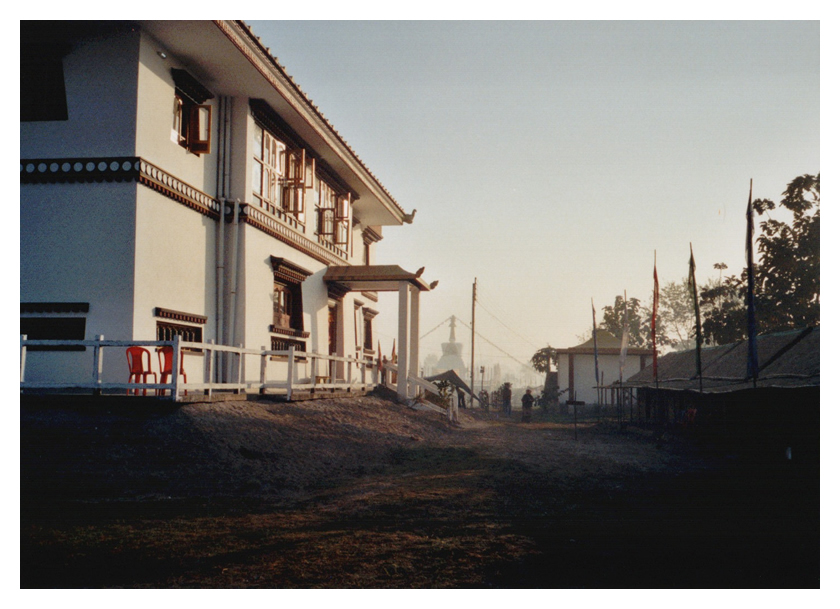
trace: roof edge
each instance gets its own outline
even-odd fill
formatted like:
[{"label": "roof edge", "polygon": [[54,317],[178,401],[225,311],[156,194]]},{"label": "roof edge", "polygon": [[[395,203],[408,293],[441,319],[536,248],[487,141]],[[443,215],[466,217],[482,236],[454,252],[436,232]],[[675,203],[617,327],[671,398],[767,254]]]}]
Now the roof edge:
[{"label": "roof edge", "polygon": [[215,20],[214,23],[226,34],[224,24],[232,24],[237,32],[248,40],[259,54],[262,61],[270,70],[288,86],[290,91],[296,95],[297,101],[303,104],[320,123],[320,127],[332,135],[351,158],[357,163],[360,173],[370,179],[380,192],[380,199],[388,205],[393,206],[392,213],[402,223],[412,223],[416,210],[410,214],[403,209],[393,196],[367,166],[349,144],[318,108],[275,57],[271,55],[269,48],[262,44],[261,39],[256,35],[248,24],[241,20]]}]

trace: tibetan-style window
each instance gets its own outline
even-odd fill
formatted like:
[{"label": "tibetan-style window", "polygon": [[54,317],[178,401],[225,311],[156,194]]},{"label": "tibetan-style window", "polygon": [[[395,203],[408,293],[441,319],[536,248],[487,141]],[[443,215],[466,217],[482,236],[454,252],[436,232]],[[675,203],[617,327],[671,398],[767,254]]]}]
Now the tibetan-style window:
[{"label": "tibetan-style window", "polygon": [[[167,341],[173,340],[177,335],[183,342],[203,342],[203,327],[208,320],[205,316],[156,307],[154,311],[155,317],[159,318],[156,322],[156,340]],[[189,348],[184,351],[191,351]]]},{"label": "tibetan-style window", "polygon": [[173,340],[176,336],[180,337],[182,341],[189,342],[202,342],[203,332],[202,327],[161,321],[158,321],[156,325],[156,340],[165,341]]},{"label": "tibetan-style window", "polygon": [[378,312],[372,309],[365,307],[363,310],[363,317],[364,321],[363,325],[364,339],[364,349],[366,354],[373,355],[373,320],[378,313]]},{"label": "tibetan-style window", "polygon": [[252,177],[252,188],[256,205],[272,215],[290,220],[297,227],[301,227],[305,222],[305,191],[313,186],[315,170],[315,160],[307,158],[306,149],[297,149],[285,142],[276,134],[257,123],[254,130]]},{"label": "tibetan-style window", "polygon": [[[276,328],[289,329],[301,329],[297,321],[302,318],[302,311],[300,293],[300,284],[288,284],[283,282],[275,281],[274,285],[273,306],[273,324]],[[295,326],[292,325],[292,319],[295,319]]]},{"label": "tibetan-style window", "polygon": [[316,198],[316,208],[318,216],[318,235],[321,240],[335,245],[346,250],[348,246],[350,237],[351,211],[351,194],[338,195],[324,180],[319,180]]},{"label": "tibetan-style window", "polygon": [[363,304],[358,301],[354,301],[354,327],[356,351],[361,352],[363,348],[364,340],[364,325],[362,311]]},{"label": "tibetan-style window", "polygon": [[196,155],[209,153],[211,149],[212,113],[211,106],[203,103],[214,97],[208,90],[186,71],[173,68],[171,72],[175,83],[175,92],[173,107],[172,140]]},{"label": "tibetan-style window", "polygon": [[270,333],[281,334],[287,337],[308,338],[309,333],[304,330],[302,288],[301,284],[312,274],[282,258],[271,256],[270,260],[274,273],[272,322],[269,328]]}]

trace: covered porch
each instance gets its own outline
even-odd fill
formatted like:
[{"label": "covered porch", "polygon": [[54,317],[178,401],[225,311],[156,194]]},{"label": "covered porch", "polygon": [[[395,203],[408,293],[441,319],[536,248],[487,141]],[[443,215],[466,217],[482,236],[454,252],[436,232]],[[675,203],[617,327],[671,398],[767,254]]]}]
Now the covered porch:
[{"label": "covered porch", "polygon": [[423,268],[413,273],[407,271],[396,265],[367,265],[363,266],[329,266],[322,280],[330,287],[345,292],[399,292],[397,351],[397,392],[400,398],[407,399],[414,398],[409,393],[409,377],[419,378],[419,335],[420,293],[432,290],[437,284],[437,280],[428,285],[421,277]]}]

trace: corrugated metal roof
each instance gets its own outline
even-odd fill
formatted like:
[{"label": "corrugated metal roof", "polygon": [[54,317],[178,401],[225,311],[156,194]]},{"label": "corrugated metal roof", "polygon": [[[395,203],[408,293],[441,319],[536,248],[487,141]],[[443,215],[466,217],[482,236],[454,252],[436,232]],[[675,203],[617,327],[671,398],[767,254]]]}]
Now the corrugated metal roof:
[{"label": "corrugated metal roof", "polygon": [[[757,337],[759,372],[755,387],[786,387],[819,386],[819,326],[815,327],[769,334]],[[731,344],[701,349],[703,391],[711,393],[731,392],[753,387],[752,379],[748,378],[746,371],[747,340]],[[695,351],[692,349],[665,355],[658,360],[658,385],[660,389],[700,391],[699,380],[696,374]],[[652,367],[650,366],[623,382],[625,386],[640,387],[656,387]]]}]

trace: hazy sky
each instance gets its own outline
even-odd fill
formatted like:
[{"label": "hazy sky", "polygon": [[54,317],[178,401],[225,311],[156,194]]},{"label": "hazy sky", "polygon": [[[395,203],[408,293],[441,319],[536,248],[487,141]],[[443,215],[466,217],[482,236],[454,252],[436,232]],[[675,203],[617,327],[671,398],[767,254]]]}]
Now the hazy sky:
[{"label": "hazy sky", "polygon": [[[787,183],[799,174],[820,172],[820,31],[818,22],[247,22],[406,211],[418,210],[414,225],[388,228],[378,250],[378,262],[414,270],[425,265],[424,279],[441,283],[421,300],[421,336],[452,314],[469,324],[472,282],[478,278],[477,333],[476,363],[517,368],[541,346],[573,347],[581,334],[591,329],[591,297],[598,312],[624,291],[647,302],[651,295],[654,249],[657,253],[660,284],[685,278],[691,241],[698,266],[698,282],[717,275],[712,264],[724,261],[734,273],[744,267],[745,208],[752,177],[754,196],[778,200]],[[396,300],[382,297],[377,327],[385,347],[396,334]],[[449,337],[446,325],[421,340],[421,361]],[[468,356],[468,330],[461,326],[457,332]]]}]

